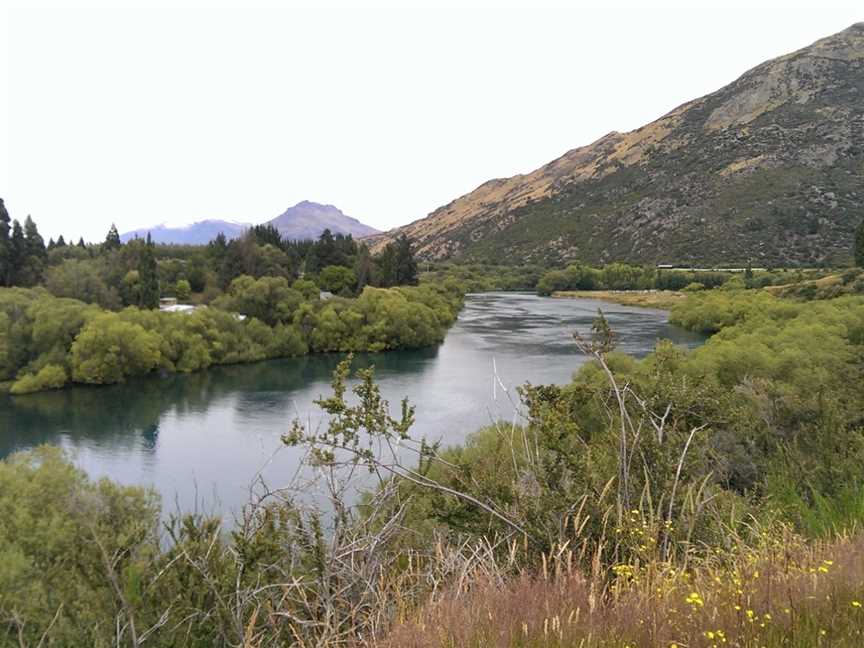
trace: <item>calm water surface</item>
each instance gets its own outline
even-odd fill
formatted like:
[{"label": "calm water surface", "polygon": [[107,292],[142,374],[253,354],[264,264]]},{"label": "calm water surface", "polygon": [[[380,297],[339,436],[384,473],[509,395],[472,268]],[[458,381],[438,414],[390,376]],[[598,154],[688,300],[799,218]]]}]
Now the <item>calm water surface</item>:
[{"label": "calm water surface", "polygon": [[[334,355],[315,356],[209,369],[198,374],[151,377],[116,386],[70,388],[60,391],[20,397],[0,396],[0,457],[44,443],[68,449],[75,462],[93,476],[106,476],[124,483],[153,485],[162,495],[167,507],[188,510],[203,502],[208,510],[235,511],[247,500],[251,481],[260,473],[272,486],[287,482],[298,463],[298,450],[283,447],[279,440],[295,417],[317,424],[323,419],[312,401],[328,393],[330,374],[341,357]],[[487,293],[467,296],[465,308],[440,348],[357,356],[356,367],[374,365],[382,393],[396,407],[406,395],[416,407],[415,433],[446,444],[459,442],[465,435],[498,418],[512,419],[516,386],[525,383],[566,383],[584,360],[571,343],[572,330],[588,331],[599,307],[619,336],[620,350],[639,356],[649,352],[661,337],[690,347],[700,344],[703,338],[668,324],[665,311],[622,306],[585,299],[555,299],[515,293]]]}]

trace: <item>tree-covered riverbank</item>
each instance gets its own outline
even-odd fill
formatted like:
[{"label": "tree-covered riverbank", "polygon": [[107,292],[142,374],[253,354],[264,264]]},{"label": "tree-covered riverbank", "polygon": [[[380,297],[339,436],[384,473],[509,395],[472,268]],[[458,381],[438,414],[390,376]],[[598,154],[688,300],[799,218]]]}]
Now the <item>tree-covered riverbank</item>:
[{"label": "tree-covered riverbank", "polygon": [[56,298],[44,289],[0,288],[0,380],[10,381],[12,393],[20,394],[61,387],[67,383],[108,384],[155,371],[190,372],[211,366],[301,355],[312,352],[378,351],[416,348],[440,343],[462,305],[462,288],[452,283],[379,289],[368,286],[358,297],[321,300],[315,284],[275,277],[241,277],[233,281],[224,295],[212,305],[187,313],[160,312],[131,307],[115,312],[68,298]]},{"label": "tree-covered riverbank", "polygon": [[[193,372],[214,365],[241,363],[321,352],[378,351],[419,348],[440,343],[461,308],[464,288],[452,280],[418,285],[418,271],[409,240],[402,237],[374,256],[351,237],[324,231],[317,240],[287,241],[273,226],[254,226],[230,242],[221,234],[205,246],[154,245],[149,237],[122,243],[114,225],[100,244],[68,243],[62,238],[45,243],[34,221],[28,217],[23,228],[11,219],[0,199],[0,386],[16,395],[58,388],[70,383],[109,384],[154,372]],[[182,302],[182,312],[164,312],[158,308],[164,296]]]}]

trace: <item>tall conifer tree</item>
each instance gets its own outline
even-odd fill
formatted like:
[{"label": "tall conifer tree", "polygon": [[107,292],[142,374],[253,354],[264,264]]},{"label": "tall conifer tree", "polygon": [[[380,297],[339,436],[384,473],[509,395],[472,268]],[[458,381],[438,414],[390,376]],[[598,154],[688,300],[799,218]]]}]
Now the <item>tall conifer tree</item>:
[{"label": "tall conifer tree", "polygon": [[12,252],[11,247],[10,224],[10,218],[2,198],[0,198],[0,286],[5,286],[10,284],[11,276],[11,260]]},{"label": "tall conifer tree", "polygon": [[158,266],[155,258],[151,236],[148,232],[145,244],[140,254],[138,268],[140,279],[140,301],[139,305],[141,308],[152,309],[158,308],[160,295],[160,290],[158,276]]},{"label": "tall conifer tree", "polygon": [[[122,245],[119,233],[114,223],[113,222],[105,239],[104,245],[107,250],[112,250],[119,249]],[[148,237],[149,239],[149,232]]]}]

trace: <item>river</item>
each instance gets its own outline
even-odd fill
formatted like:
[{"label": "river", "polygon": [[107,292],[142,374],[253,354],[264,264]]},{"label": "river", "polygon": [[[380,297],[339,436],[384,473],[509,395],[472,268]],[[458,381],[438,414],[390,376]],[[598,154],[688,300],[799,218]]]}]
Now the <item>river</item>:
[{"label": "river", "polygon": [[[293,475],[300,451],[282,446],[280,438],[295,417],[319,425],[323,418],[312,401],[328,392],[331,372],[341,357],[334,355],[314,355],[301,358],[213,368],[196,374],[153,376],[107,387],[72,387],[59,391],[16,397],[0,395],[0,457],[44,443],[62,447],[93,477],[105,476],[123,483],[153,485],[162,496],[166,509],[202,509],[229,515],[248,500],[250,483],[259,473],[275,487]],[[355,367],[375,365],[379,386],[396,411],[403,396],[416,406],[415,434],[452,445],[494,419],[513,419],[515,387],[524,383],[566,383],[584,360],[572,344],[571,331],[587,333],[600,307],[619,337],[619,349],[637,356],[647,354],[661,337],[692,348],[704,338],[668,324],[665,311],[618,305],[586,299],[555,299],[520,293],[485,293],[467,296],[465,307],[441,346],[433,349],[357,355]]]}]

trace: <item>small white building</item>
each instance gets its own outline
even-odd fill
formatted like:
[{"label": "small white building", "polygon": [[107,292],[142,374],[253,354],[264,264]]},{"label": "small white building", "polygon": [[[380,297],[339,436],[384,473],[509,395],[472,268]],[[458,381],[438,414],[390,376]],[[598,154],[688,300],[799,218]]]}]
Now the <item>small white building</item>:
[{"label": "small white building", "polygon": [[186,304],[172,304],[164,307],[160,305],[160,312],[183,313],[190,313],[196,310],[198,307],[194,305]]},{"label": "small white building", "polygon": [[178,303],[177,299],[173,297],[166,297],[164,298],[160,298],[159,303],[159,308],[160,312],[183,313],[191,313],[200,307],[190,304],[182,304]]}]

